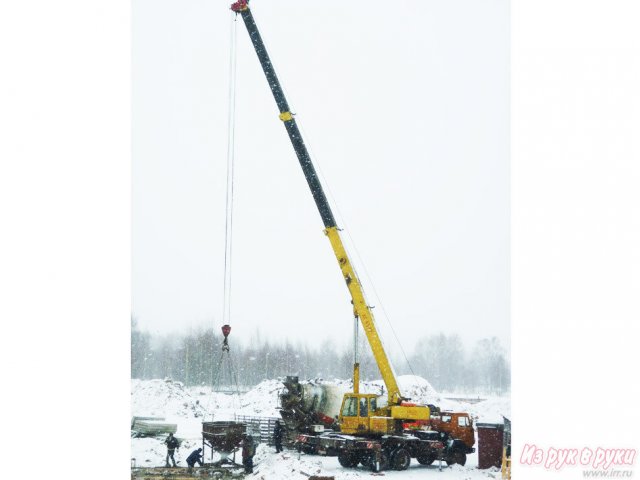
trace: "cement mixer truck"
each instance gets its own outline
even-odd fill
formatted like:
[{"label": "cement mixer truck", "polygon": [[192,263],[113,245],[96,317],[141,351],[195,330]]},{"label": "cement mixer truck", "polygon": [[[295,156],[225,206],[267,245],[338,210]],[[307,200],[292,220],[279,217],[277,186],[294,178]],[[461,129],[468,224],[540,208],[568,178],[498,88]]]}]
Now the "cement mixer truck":
[{"label": "cement mixer truck", "polygon": [[285,388],[281,392],[279,396],[280,404],[280,413],[286,427],[287,432],[291,432],[296,436],[301,433],[318,434],[328,431],[339,431],[337,422],[343,397],[348,390],[347,386],[341,386],[320,382],[310,382],[300,383],[297,376],[288,376],[283,383]]}]

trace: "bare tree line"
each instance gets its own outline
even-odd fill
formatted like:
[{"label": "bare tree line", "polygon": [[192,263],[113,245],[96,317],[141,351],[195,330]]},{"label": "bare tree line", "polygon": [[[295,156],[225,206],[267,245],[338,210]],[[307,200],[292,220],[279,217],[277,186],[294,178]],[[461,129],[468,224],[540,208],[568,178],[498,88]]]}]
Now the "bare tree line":
[{"label": "bare tree line", "polygon": [[[180,336],[154,336],[138,328],[136,320],[132,318],[131,333],[131,378],[148,379],[169,377],[189,385],[216,385],[250,387],[264,380],[297,374],[301,379],[348,379],[352,376],[353,352],[351,347],[338,347],[327,338],[315,349],[301,342],[274,343],[255,334],[249,345],[233,342],[230,356],[222,356],[222,335],[215,333],[211,327]],[[500,394],[510,391],[510,366],[507,354],[496,337],[478,340],[469,352],[458,335],[433,334],[422,338],[407,358],[390,358],[398,374],[414,374],[424,377],[439,391],[465,393]],[[364,381],[380,378],[377,367],[370,351],[361,339],[360,351],[361,377]]]}]

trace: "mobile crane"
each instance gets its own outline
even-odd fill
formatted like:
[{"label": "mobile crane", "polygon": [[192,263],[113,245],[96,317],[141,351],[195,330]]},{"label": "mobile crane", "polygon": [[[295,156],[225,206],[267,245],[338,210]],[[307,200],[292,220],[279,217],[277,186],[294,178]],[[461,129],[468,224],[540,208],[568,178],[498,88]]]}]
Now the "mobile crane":
[{"label": "mobile crane", "polygon": [[[341,464],[346,467],[355,467],[361,462],[376,471],[390,467],[399,470],[407,469],[412,457],[417,457],[420,463],[430,464],[437,457],[442,458],[448,446],[450,451],[456,441],[464,446],[464,454],[474,449],[457,439],[449,440],[449,445],[443,442],[445,436],[442,431],[436,438],[429,432],[415,430],[408,434],[404,429],[407,424],[427,424],[431,419],[430,407],[410,403],[402,396],[399,386],[375,325],[373,314],[365,299],[364,291],[343,244],[338,226],[296,122],[295,116],[291,111],[250,9],[248,0],[238,0],[231,5],[231,10],[241,15],[279,110],[279,117],[286,129],[325,227],[324,232],[329,240],[350,294],[355,318],[360,321],[387,390],[387,404],[383,406],[378,405],[378,395],[359,393],[359,364],[355,361],[353,375],[353,391],[344,395],[339,417],[340,435],[300,436],[299,443],[318,442],[316,450],[321,451],[325,448],[336,453]],[[467,426],[472,429],[470,418],[464,414],[458,414],[466,416]]]}]

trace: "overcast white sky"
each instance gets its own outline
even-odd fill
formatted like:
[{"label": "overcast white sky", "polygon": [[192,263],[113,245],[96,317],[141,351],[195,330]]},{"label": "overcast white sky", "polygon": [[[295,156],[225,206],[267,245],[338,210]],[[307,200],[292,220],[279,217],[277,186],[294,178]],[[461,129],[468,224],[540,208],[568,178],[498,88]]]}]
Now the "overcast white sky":
[{"label": "overcast white sky", "polygon": [[[509,1],[486,0],[341,2],[336,1],[252,0],[252,11],[324,184],[351,254],[355,253],[350,233],[380,298],[376,297],[359,259],[353,258],[386,343],[394,351],[394,341],[382,312],[381,301],[404,347],[411,349],[419,337],[436,332],[459,333],[468,342],[495,335],[508,347],[510,339],[509,293]],[[226,1],[133,0],[133,235],[132,310],[141,327],[159,333],[188,330],[201,325],[221,326],[223,282],[228,91],[231,15]],[[352,313],[349,298],[318,213],[240,16],[237,27],[237,95],[232,327],[236,336],[248,339],[256,329],[276,340],[319,340],[328,336],[341,343],[351,340]]]}]

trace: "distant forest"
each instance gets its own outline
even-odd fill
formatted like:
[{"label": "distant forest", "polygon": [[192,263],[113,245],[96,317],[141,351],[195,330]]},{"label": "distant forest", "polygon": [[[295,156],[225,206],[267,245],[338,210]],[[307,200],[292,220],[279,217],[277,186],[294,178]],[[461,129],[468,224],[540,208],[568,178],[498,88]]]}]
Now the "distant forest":
[{"label": "distant forest", "polygon": [[[248,346],[230,337],[230,355],[222,355],[222,334],[204,328],[185,335],[155,336],[139,329],[136,321],[132,318],[131,333],[131,378],[138,379],[171,378],[189,385],[206,385],[251,387],[266,379],[295,375],[302,379],[348,379],[352,377],[353,347],[337,347],[328,339],[314,347],[301,343],[273,343],[256,335]],[[398,375],[413,374],[426,378],[438,391],[474,394],[502,394],[510,391],[510,363],[506,352],[496,337],[478,340],[472,349],[466,350],[459,335],[434,334],[421,339],[413,351],[390,359]],[[361,338],[359,348],[362,381],[381,378],[365,339]]]}]

